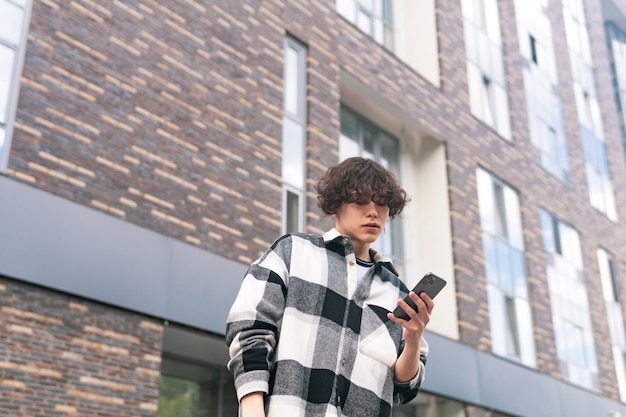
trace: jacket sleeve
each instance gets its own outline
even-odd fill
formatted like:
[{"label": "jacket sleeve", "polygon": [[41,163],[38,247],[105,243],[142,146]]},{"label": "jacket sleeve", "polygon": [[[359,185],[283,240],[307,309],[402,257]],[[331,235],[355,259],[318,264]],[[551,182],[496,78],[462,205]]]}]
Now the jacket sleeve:
[{"label": "jacket sleeve", "polygon": [[291,238],[287,235],[280,238],[256,261],[250,266],[243,280],[238,294],[228,315],[226,327],[226,342],[229,348],[230,359],[227,368],[233,373],[235,387],[239,401],[246,394],[254,392],[268,393],[270,372],[274,364],[274,353],[285,305],[289,273],[288,274],[291,251]]},{"label": "jacket sleeve", "polygon": [[[425,377],[425,367],[429,350],[429,346],[426,340],[422,337],[420,348],[420,360],[418,373],[411,381],[405,382],[399,382],[394,380],[394,405],[405,404],[415,398]],[[398,354],[398,357],[402,351],[403,345],[402,344]]]}]

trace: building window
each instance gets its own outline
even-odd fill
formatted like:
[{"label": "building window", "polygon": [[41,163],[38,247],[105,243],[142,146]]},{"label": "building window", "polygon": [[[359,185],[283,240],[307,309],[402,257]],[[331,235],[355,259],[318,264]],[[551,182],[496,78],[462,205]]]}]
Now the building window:
[{"label": "building window", "polygon": [[392,16],[392,0],[336,0],[336,11],[343,16],[362,31],[370,36],[390,50],[394,51],[394,30]]},{"label": "building window", "polygon": [[624,152],[626,158],[626,64],[626,33],[611,21],[606,24],[606,29],[609,53],[611,62],[612,79],[616,104],[619,114],[619,120],[621,136]]},{"label": "building window", "polygon": [[237,415],[238,403],[233,388],[233,378],[229,371],[224,367],[167,356],[162,357],[162,369],[159,381],[159,393],[157,417],[224,417]]},{"label": "building window", "polygon": [[392,412],[393,417],[447,417],[452,416],[463,417],[467,415],[465,412],[465,406],[463,403],[440,396],[434,395],[421,391],[419,394],[419,401],[412,401],[405,404],[394,406]]},{"label": "building window", "polygon": [[569,181],[569,170],[566,140],[563,123],[563,117],[560,98],[558,94],[558,83],[552,37],[551,24],[548,17],[547,2],[543,0],[515,0],[515,7],[517,22],[520,51],[524,61],[523,74],[528,113],[530,138],[536,151],[537,162],[549,173],[562,181]]},{"label": "building window", "polygon": [[508,103],[505,86],[501,38],[499,23],[497,0],[462,0],[464,24],[468,79],[471,112],[477,117],[499,133],[503,138],[510,140],[511,136]]},{"label": "building window", "polygon": [[232,375],[226,367],[228,356],[227,349],[223,339],[218,337],[180,327],[171,324],[165,327],[161,363],[161,373],[159,381],[159,393],[157,417],[225,417],[236,416],[238,411],[238,404]]},{"label": "building window", "polygon": [[583,4],[581,0],[570,0],[563,3],[563,12],[571,67],[574,83],[574,91],[580,130],[583,139],[590,201],[591,205],[603,213],[610,219],[616,221],[617,215],[612,184],[608,168],[600,108],[598,104],[592,65],[589,39],[585,20]]},{"label": "building window", "polygon": [[12,134],[12,124],[17,103],[18,85],[25,48],[27,25],[31,4],[31,0],[0,0],[0,172],[7,167],[9,150]]},{"label": "building window", "polygon": [[486,274],[488,285],[488,297],[492,342],[492,349],[496,354],[519,361],[529,366],[536,366],[536,358],[530,304],[529,304],[521,221],[518,195],[514,190],[479,167],[476,172]]},{"label": "building window", "polygon": [[612,345],[612,348],[616,374],[621,402],[626,402],[626,337],[624,329],[624,322],[622,310],[618,295],[613,258],[608,252],[603,249],[598,249],[597,254],[605,304]]},{"label": "building window", "polygon": [[544,247],[547,257],[547,274],[558,358],[562,376],[572,382],[590,389],[599,389],[599,374],[590,317],[591,317],[583,270],[582,257],[578,231],[563,223],[546,211],[541,210],[541,221]]},{"label": "building window", "polygon": [[282,150],[282,179],[283,183],[282,210],[283,215],[282,228],[282,233],[305,232],[305,227],[306,147],[306,47],[294,39],[287,36],[285,40],[284,71],[284,80]]},{"label": "building window", "polygon": [[[399,177],[399,149],[398,140],[385,132],[377,126],[346,107],[341,108],[341,132],[339,142],[339,153],[340,161],[356,155],[375,160]],[[385,225],[385,230],[372,247],[393,259],[394,265],[400,271],[404,262],[402,248],[402,232],[401,219],[397,218]]]},{"label": "building window", "polygon": [[438,37],[436,9],[436,0],[335,0],[336,12],[357,28],[389,51],[435,86],[440,87],[440,77]]}]

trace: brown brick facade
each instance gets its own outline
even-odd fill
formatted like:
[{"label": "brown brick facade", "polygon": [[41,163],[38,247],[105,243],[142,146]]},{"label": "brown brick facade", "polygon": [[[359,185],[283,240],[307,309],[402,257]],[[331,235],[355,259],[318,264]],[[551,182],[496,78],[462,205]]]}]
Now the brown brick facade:
[{"label": "brown brick facade", "polygon": [[0,347],[0,416],[46,416],[69,415],[92,416],[152,416],[156,414],[161,357],[162,323],[138,315],[0,277],[0,333],[2,340]]},{"label": "brown brick facade", "polygon": [[[476,187],[475,170],[479,164],[519,191],[539,371],[559,378],[539,214],[544,208],[580,232],[603,394],[618,399],[596,255],[597,247],[607,248],[619,265],[626,263],[626,233],[622,233],[626,216],[626,167],[621,147],[613,94],[599,0],[585,0],[596,80],[620,222],[615,224],[589,205],[583,148],[578,125],[560,1],[549,1],[568,147],[571,183],[561,183],[537,165],[530,139],[513,0],[499,0],[508,97],[511,115],[512,141],[508,143],[470,114],[460,0],[437,0],[437,15],[441,88],[437,88],[337,14],[334,1],[163,1],[110,2],[43,0],[34,2],[8,173],[11,177],[138,225],[244,263],[252,261],[280,232],[283,39],[287,32],[308,45],[307,125],[308,230],[325,230],[328,220],[320,216],[313,191],[315,180],[337,160],[341,73],[349,74],[385,101],[421,124],[433,136],[446,143],[454,263],[461,342],[483,351],[491,351],[488,311]],[[81,407],[80,396],[99,384],[112,393],[96,401],[118,398],[129,399],[110,407],[130,407],[142,413],[142,404],[154,404],[157,363],[142,364],[146,356],[158,355],[158,328],[136,325],[131,339],[112,337],[127,334],[126,323],[142,319],[89,304],[120,329],[111,334],[85,331],[103,326],[83,322],[100,318],[59,306],[55,322],[31,318],[11,302],[0,312],[14,322],[8,330],[24,343],[33,344],[47,325],[60,330],[64,323],[77,329],[60,346],[87,338],[95,343],[136,352],[136,340],[147,340],[148,352],[130,353],[139,368],[147,367],[148,392],[127,390],[130,397],[114,395],[125,390],[90,375],[71,376],[72,392],[66,403],[51,406]],[[34,372],[9,364],[2,377],[15,395],[24,395],[30,385],[19,378]],[[22,286],[7,280],[2,297],[51,297],[46,291],[20,292]],[[621,267],[617,271],[623,300],[626,296],[625,276]],[[60,369],[54,375],[36,376],[53,382],[65,377]],[[23,301],[27,310],[34,301]]]}]

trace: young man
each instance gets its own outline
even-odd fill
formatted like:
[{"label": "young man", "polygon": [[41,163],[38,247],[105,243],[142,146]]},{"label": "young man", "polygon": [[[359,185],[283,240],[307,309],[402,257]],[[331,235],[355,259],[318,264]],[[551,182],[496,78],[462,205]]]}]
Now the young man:
[{"label": "young man", "polygon": [[[384,417],[391,415],[391,407],[414,398],[423,379],[428,346],[422,336],[435,304],[425,293],[419,297],[411,291],[410,296],[418,308],[417,312],[402,300],[409,291],[399,278],[389,259],[369,247],[383,232],[387,219],[398,216],[409,200],[393,174],[374,161],[358,157],[348,159],[330,169],[317,185],[318,204],[324,213],[335,217],[335,227],[323,235],[290,234],[281,237],[249,268],[228,317],[226,335],[231,359],[228,366],[234,376],[235,386],[240,403],[240,415],[244,417],[317,417],[333,416]],[[410,320],[398,319],[391,312],[398,304],[408,313]]]}]

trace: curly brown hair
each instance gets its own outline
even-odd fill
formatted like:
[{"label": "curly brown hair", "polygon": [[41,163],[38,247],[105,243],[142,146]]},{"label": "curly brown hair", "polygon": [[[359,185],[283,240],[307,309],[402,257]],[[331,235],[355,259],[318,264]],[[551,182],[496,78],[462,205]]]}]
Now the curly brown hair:
[{"label": "curly brown hair", "polygon": [[370,159],[359,157],[353,157],[347,159],[335,166],[328,169],[326,173],[315,186],[317,193],[318,205],[325,214],[330,215],[335,214],[340,205],[344,202],[349,203],[366,204],[371,201],[388,206],[389,210],[389,217],[392,219],[400,214],[403,209],[410,200],[405,190],[401,188],[394,174],[375,161]]}]

